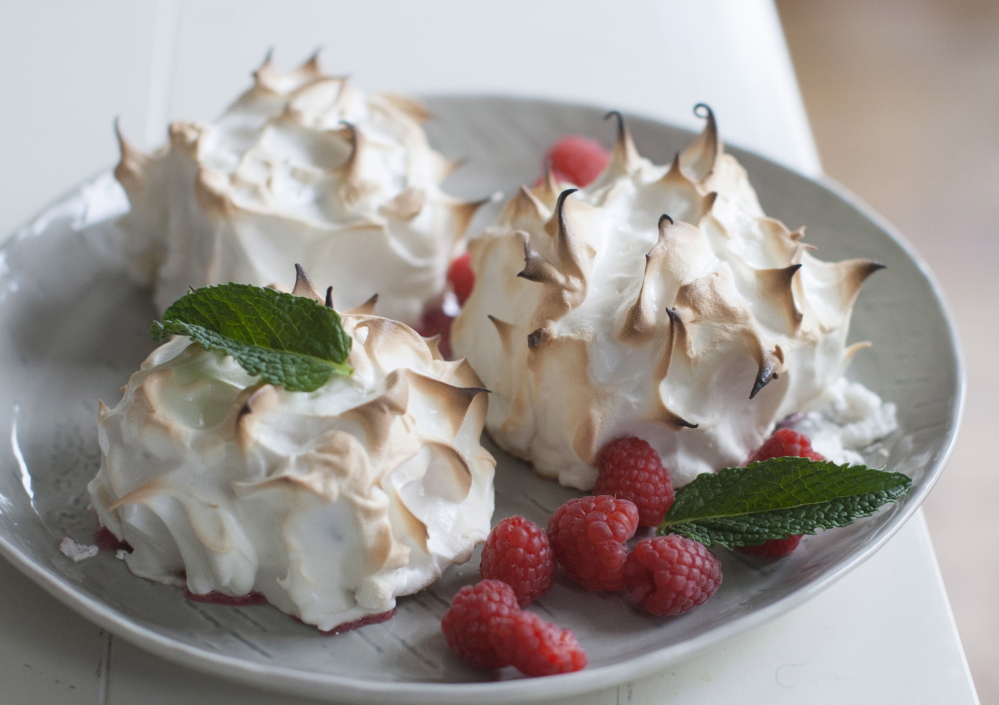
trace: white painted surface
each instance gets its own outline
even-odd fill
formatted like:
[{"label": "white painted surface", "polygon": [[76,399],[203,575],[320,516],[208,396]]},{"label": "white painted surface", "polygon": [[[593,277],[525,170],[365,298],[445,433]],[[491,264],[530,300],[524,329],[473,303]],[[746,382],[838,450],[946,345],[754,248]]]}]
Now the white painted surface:
[{"label": "white painted surface", "polygon": [[330,71],[350,73],[364,89],[412,93],[453,91],[528,95],[582,102],[646,114],[699,130],[691,106],[702,101],[713,105],[726,139],[809,174],[818,174],[819,165],[774,9],[768,0],[707,0],[679,2],[631,0],[627,13],[618,3],[564,0],[507,0],[491,3],[462,0],[298,0],[203,0],[199,2],[102,0],[19,3],[0,2],[0,77],[5,107],[0,116],[0,232],[5,236],[61,192],[117,159],[111,124],[117,115],[127,136],[150,149],[164,141],[169,119],[213,119],[247,84],[249,75],[271,47],[280,66],[289,67],[321,47],[324,64]]},{"label": "white painted surface", "polygon": [[27,3],[0,0],[0,88],[3,98],[0,114],[0,238],[4,238],[56,197],[113,162],[118,154],[112,126],[115,115],[126,125],[145,125],[148,115],[148,91],[151,66],[150,42],[156,23],[156,3],[107,0],[86,3],[42,1]]},{"label": "white painted surface", "polygon": [[[322,45],[327,69],[352,73],[363,88],[413,92],[468,91],[544,96],[605,105],[695,126],[689,107],[702,100],[713,104],[728,141],[752,148],[805,173],[818,174],[819,166],[773,7],[765,0],[663,2],[632,0],[626,13],[618,3],[510,0],[503,3],[433,0],[256,2],[167,0],[15,3],[0,1],[0,83],[6,102],[0,118],[0,231],[5,235],[73,183],[115,161],[116,153],[110,125],[116,114],[135,141],[154,147],[171,118],[211,119],[246,83],[247,73],[273,45],[279,65],[289,66]],[[580,705],[612,703],[977,703],[921,513],[880,554],[799,610],[651,678],[571,700]],[[307,703],[259,692],[169,664],[116,639],[109,668],[102,668],[107,641],[95,627],[69,612],[4,563],[0,565],[0,684],[0,702],[21,705],[160,703]]]}]

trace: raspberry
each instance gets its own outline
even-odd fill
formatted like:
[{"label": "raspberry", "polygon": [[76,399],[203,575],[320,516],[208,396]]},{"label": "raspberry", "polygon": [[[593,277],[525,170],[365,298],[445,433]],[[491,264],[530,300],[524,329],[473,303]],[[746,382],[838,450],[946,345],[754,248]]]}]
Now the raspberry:
[{"label": "raspberry", "polygon": [[498,623],[493,639],[496,650],[507,661],[528,676],[544,676],[581,670],[587,663],[587,657],[572,631],[547,622],[533,613],[521,611]]},{"label": "raspberry", "polygon": [[617,591],[624,587],[624,564],[627,553],[625,541],[635,534],[638,524],[638,508],[630,501],[604,495],[586,497],[570,500],[555,511],[548,523],[547,532],[555,558],[566,570],[569,575],[587,590]]},{"label": "raspberry", "polygon": [[767,541],[762,544],[753,546],[742,546],[738,547],[739,551],[749,555],[767,557],[782,557],[790,554],[798,545],[802,539],[802,535],[791,535],[784,539],[775,539]]},{"label": "raspberry", "polygon": [[663,466],[657,452],[645,441],[635,437],[625,437],[611,442],[601,451],[600,470],[593,492],[598,495],[608,495],[632,501],[638,509],[640,526],[648,527],[657,526],[662,522],[665,514],[674,501],[674,494],[669,473]]},{"label": "raspberry", "polygon": [[659,616],[672,616],[684,613],[703,603],[715,593],[722,581],[720,561],[700,543],[677,535],[650,537],[639,542],[628,556],[625,567],[625,575],[628,592],[652,614]]},{"label": "raspberry", "polygon": [[[767,439],[762,446],[753,453],[748,462],[760,461],[780,457],[802,457],[817,461],[825,460],[824,456],[816,452],[812,448],[810,439],[805,435],[787,428],[783,428],[778,430]],[[750,555],[768,557],[782,557],[790,554],[798,545],[803,535],[791,535],[784,539],[776,539],[767,541],[760,545],[737,547],[740,552]]]},{"label": "raspberry", "polygon": [[449,267],[447,274],[447,279],[451,284],[453,290],[458,300],[459,304],[463,305],[471,293],[475,282],[475,276],[471,268],[470,262],[471,256],[467,252],[454,260]]},{"label": "raspberry", "polygon": [[778,430],[767,439],[762,446],[752,454],[747,463],[781,457],[793,456],[806,458],[818,461],[826,459],[821,455],[815,452],[812,448],[810,439],[803,434],[788,428],[783,428]]},{"label": "raspberry", "polygon": [[569,135],[558,140],[549,150],[545,156],[545,161],[549,164],[555,176],[561,180],[567,181],[581,187],[588,186],[597,178],[609,162],[610,154],[600,143],[586,137],[575,135]]},{"label": "raspberry", "polygon": [[548,537],[538,525],[520,516],[514,516],[499,523],[489,534],[482,551],[480,566],[480,574],[483,579],[493,579],[502,581],[514,588],[521,609],[546,593],[552,586],[556,569],[556,565]]},{"label": "raspberry", "polygon": [[415,329],[420,335],[426,338],[442,335],[437,347],[445,359],[451,359],[452,353],[450,345],[450,328],[453,318],[446,314],[440,304],[424,310],[421,320]]},{"label": "raspberry", "polygon": [[442,619],[442,629],[449,647],[471,665],[481,668],[499,668],[510,664],[494,647],[492,637],[498,623],[519,611],[516,595],[510,586],[498,580],[484,580],[475,585],[463,587],[455,596],[449,609]]},{"label": "raspberry", "polygon": [[449,610],[442,619],[442,629],[449,647],[474,667],[490,669],[513,665],[529,676],[542,676],[579,670],[586,666],[587,658],[571,630],[562,629],[531,613],[520,611],[513,588],[501,581],[486,579],[473,586],[463,587],[456,595]]}]

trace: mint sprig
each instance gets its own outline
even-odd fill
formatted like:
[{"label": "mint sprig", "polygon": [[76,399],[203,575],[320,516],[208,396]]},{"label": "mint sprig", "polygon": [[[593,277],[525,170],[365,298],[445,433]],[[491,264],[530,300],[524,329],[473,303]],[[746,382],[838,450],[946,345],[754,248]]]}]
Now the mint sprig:
[{"label": "mint sprig", "polygon": [[798,534],[814,534],[816,530],[845,526],[858,518],[871,515],[880,507],[901,497],[911,487],[911,479],[900,473],[881,471],[862,465],[843,465],[794,457],[783,457],[752,463],[744,468],[726,468],[715,474],[703,474],[677,491],[675,500],[659,528],[659,534],[677,533],[710,546],[716,544],[729,548],[753,545]]},{"label": "mint sprig", "polygon": [[313,391],[327,382],[333,374],[350,375],[353,370],[346,361],[351,347],[351,338],[344,332],[337,312],[313,300],[260,287],[232,283],[224,285],[207,287],[186,294],[164,311],[162,323],[154,322],[151,333],[158,341],[172,334],[186,335],[209,350],[231,355],[249,373],[291,391]]}]

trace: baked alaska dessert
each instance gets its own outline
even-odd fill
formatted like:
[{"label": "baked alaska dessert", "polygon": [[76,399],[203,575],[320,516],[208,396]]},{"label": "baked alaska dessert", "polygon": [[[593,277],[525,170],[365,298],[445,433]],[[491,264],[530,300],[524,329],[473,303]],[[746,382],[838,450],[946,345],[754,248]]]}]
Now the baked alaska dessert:
[{"label": "baked alaska dessert", "polygon": [[[291,391],[249,374],[234,357],[210,350],[180,334],[153,351],[127,383],[121,400],[112,410],[100,403],[98,432],[103,464],[88,488],[102,525],[133,548],[123,559],[134,574],[220,601],[261,595],[281,610],[327,632],[361,625],[391,614],[397,596],[416,592],[436,580],[449,565],[466,561],[488,533],[494,505],[493,480],[495,461],[479,443],[488,402],[480,381],[467,362],[442,360],[433,341],[426,341],[406,325],[373,314],[373,302],[339,317],[349,345],[348,374],[334,374],[313,392]],[[292,293],[321,301],[303,272]],[[293,296],[265,290],[277,297]]]},{"label": "baked alaska dessert", "polygon": [[190,288],[233,281],[262,286],[285,280],[294,263],[302,262],[316,280],[337,282],[337,303],[350,308],[378,293],[380,314],[415,326],[426,306],[444,293],[447,267],[463,251],[465,228],[479,204],[456,199],[441,191],[440,182],[457,166],[429,147],[421,124],[429,115],[417,101],[389,94],[363,94],[348,78],[323,75],[316,56],[287,74],[277,71],[269,57],[254,74],[254,83],[213,123],[177,121],[169,126],[169,143],[152,155],[143,154],[119,135],[121,158],[114,174],[126,191],[132,209],[120,220],[126,236],[123,246],[135,280],[152,285],[157,309],[161,312]]},{"label": "baked alaska dessert", "polygon": [[[496,223],[468,242],[476,285],[450,330],[455,353],[467,358],[491,392],[486,429],[502,448],[532,463],[539,473],[581,490],[593,488],[600,449],[617,437],[637,435],[657,450],[678,486],[702,473],[743,464],[782,419],[825,406],[837,390],[855,395],[856,387],[837,384],[855,352],[867,344],[846,345],[852,305],[865,279],[882,265],[861,259],[830,263],[814,257],[801,229],[793,231],[765,215],[743,168],[722,148],[713,114],[706,106],[697,106],[707,125],[699,137],[667,166],[656,166],[638,154],[622,118],[618,116],[618,138],[607,167],[591,185],[578,191],[551,174],[534,188],[523,187],[506,205]],[[876,399],[872,414],[886,407],[878,433],[892,431],[894,408]]]}]

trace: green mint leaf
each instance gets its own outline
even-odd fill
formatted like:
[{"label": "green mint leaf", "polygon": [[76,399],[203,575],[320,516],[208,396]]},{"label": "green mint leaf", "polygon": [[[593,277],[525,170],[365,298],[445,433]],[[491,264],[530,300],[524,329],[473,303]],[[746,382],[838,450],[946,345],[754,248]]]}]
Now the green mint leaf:
[{"label": "green mint leaf", "polygon": [[897,500],[909,489],[912,480],[903,474],[878,470],[862,465],[837,465],[827,461],[812,461],[804,458],[783,457],[752,463],[746,468],[726,468],[715,474],[705,473],[677,491],[674,503],[659,528],[659,534],[677,533],[709,546],[716,544],[731,548],[747,545],[757,545],[771,539],[782,539],[794,534],[814,534],[816,530],[845,526],[858,518],[871,515],[883,504]]},{"label": "green mint leaf", "polygon": [[168,307],[163,316],[163,322],[153,322],[152,334],[158,341],[172,334],[187,335],[207,349],[231,355],[247,372],[275,385],[283,386],[290,391],[313,391],[327,382],[333,374],[350,375],[353,370],[346,361],[350,351],[351,339],[344,331],[337,313],[314,300],[260,287],[232,283],[202,288],[187,294]]}]

